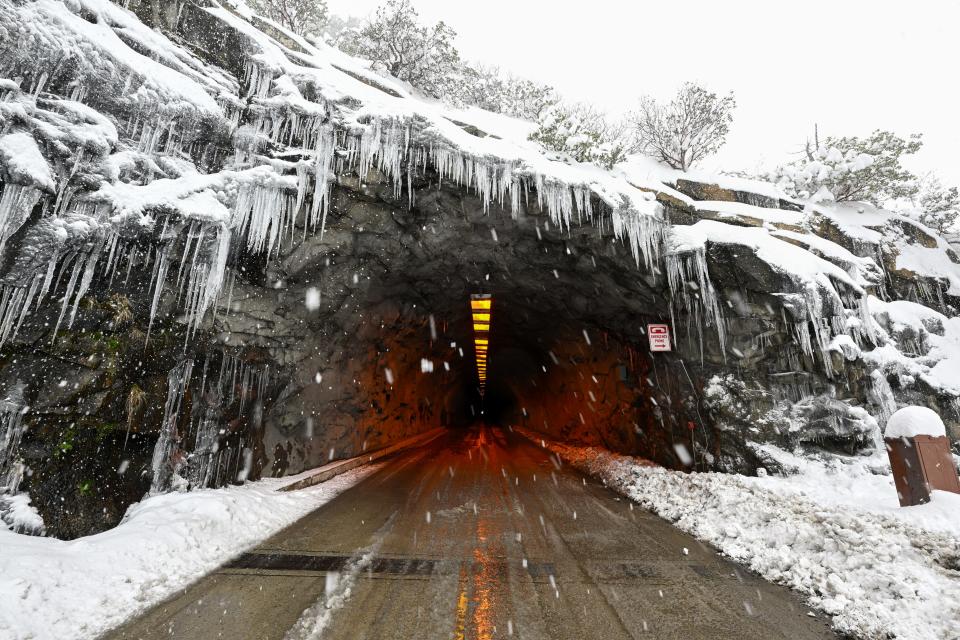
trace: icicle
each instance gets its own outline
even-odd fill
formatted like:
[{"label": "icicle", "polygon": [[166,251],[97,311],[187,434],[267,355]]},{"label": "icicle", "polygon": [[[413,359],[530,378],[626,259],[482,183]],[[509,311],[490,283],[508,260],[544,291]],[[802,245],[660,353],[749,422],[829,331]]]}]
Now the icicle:
[{"label": "icicle", "polygon": [[888,420],[898,408],[898,404],[884,372],[880,370],[874,370],[870,375],[870,399],[878,408],[878,414],[875,416],[882,431],[885,427]]},{"label": "icicle", "polygon": [[0,258],[3,255],[6,243],[11,236],[22,226],[41,197],[41,191],[31,187],[15,184],[6,184],[0,188]]},{"label": "icicle", "polygon": [[24,402],[25,384],[19,383],[9,390],[7,395],[0,403],[0,493],[13,494],[17,492],[25,468],[17,456],[20,443],[25,427],[23,423],[23,417],[27,410]]},{"label": "icicle", "polygon": [[159,437],[154,449],[151,466],[152,474],[151,494],[159,493],[168,489],[173,476],[177,473],[179,465],[175,460],[175,454],[179,446],[179,435],[177,427],[184,400],[189,386],[194,362],[189,359],[178,364],[168,375],[168,393],[164,410],[164,416]]},{"label": "icicle", "polygon": [[199,242],[188,278],[187,294],[184,304],[185,311],[188,319],[187,337],[193,336],[208,310],[215,305],[223,289],[226,276],[231,237],[230,228],[221,225],[216,231],[216,235],[209,238],[201,260]]},{"label": "icicle", "polygon": [[[705,319],[707,325],[713,325],[716,329],[721,352],[726,356],[725,345],[726,329],[725,322],[716,292],[710,280],[706,260],[705,248],[701,247],[689,253],[675,253],[664,256],[668,283],[671,293],[671,315],[679,300],[696,323],[701,347],[701,357],[703,353],[703,344],[702,329]],[[697,290],[697,294],[691,295],[689,282],[693,282]]]},{"label": "icicle", "polygon": [[224,447],[221,436],[225,433],[224,410],[232,406],[239,415],[246,415],[252,402],[261,402],[270,383],[270,369],[247,363],[235,356],[223,353],[218,377],[207,382],[206,364],[200,393],[194,397],[202,398],[205,405],[202,418],[198,423],[192,451],[187,458],[185,474],[193,489],[215,487],[231,480],[229,470],[245,444],[241,443],[239,447]]},{"label": "icicle", "polygon": [[214,406],[208,406],[204,417],[198,426],[193,450],[188,459],[188,478],[192,489],[201,489],[215,486],[213,472],[219,462],[219,457],[222,452],[219,447],[219,435],[221,428],[221,421]]},{"label": "icicle", "polygon": [[292,231],[295,222],[296,212],[294,208],[295,202],[287,192],[281,188],[254,184],[241,188],[232,217],[232,225],[240,236],[246,235],[248,249],[253,252],[270,255],[279,250],[285,229]]},{"label": "icicle", "polygon": [[169,267],[169,263],[170,245],[165,245],[159,252],[159,256],[154,268],[151,286],[153,294],[148,325],[147,338],[149,337],[156,314]]},{"label": "icicle", "polygon": [[329,206],[329,182],[335,153],[335,148],[332,129],[326,125],[318,134],[316,152],[314,162],[314,176],[315,184],[309,222],[311,229],[315,230],[319,217],[322,239],[325,229],[326,219]]},{"label": "icicle", "polygon": [[246,58],[245,59],[244,80],[247,85],[246,98],[266,98],[269,94],[270,89],[273,81],[273,75],[270,71]]}]

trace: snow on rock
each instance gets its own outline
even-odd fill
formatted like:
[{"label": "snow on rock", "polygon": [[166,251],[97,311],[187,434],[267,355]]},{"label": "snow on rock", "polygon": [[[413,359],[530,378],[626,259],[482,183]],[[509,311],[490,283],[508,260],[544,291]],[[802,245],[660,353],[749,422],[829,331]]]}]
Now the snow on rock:
[{"label": "snow on rock", "polygon": [[886,438],[911,438],[918,435],[926,435],[936,437],[946,436],[946,428],[940,416],[936,412],[926,407],[916,406],[902,407],[889,418],[884,434]]},{"label": "snow on rock", "polygon": [[807,251],[841,267],[862,287],[875,286],[882,282],[883,274],[874,258],[859,256],[838,244],[809,232],[799,232],[786,229],[771,230],[771,234],[799,246],[805,247]]},{"label": "snow on rock", "polygon": [[897,380],[897,385],[906,391],[916,389],[921,385],[926,385],[937,392],[954,399],[960,398],[960,318],[948,317],[921,304],[905,300],[884,302],[871,296],[868,304],[872,314],[878,336],[878,347],[863,352],[864,360],[887,376]]},{"label": "snow on rock", "polygon": [[859,294],[863,290],[844,270],[796,246],[781,240],[765,229],[740,227],[709,220],[704,220],[689,226],[674,226],[670,231],[671,247],[674,252],[681,253],[702,249],[708,242],[740,245],[755,252],[759,258],[788,277],[795,277],[809,283],[822,284],[824,276],[838,284],[845,285]]},{"label": "snow on rock", "polygon": [[87,639],[103,633],[166,598],[311,511],[328,502],[377,468],[373,465],[349,472],[315,487],[295,492],[278,492],[279,488],[297,478],[268,479],[242,486],[153,496],[130,508],[123,522],[111,531],[67,542],[54,539],[19,535],[0,526],[0,636],[10,640],[34,638]]},{"label": "snow on rock", "polygon": [[[868,472],[853,473],[797,458],[802,466],[794,476],[753,478],[720,473],[684,473],[660,468],[642,460],[617,455],[601,449],[546,442],[546,446],[578,469],[598,477],[611,487],[685,531],[718,548],[725,555],[740,562],[767,579],[803,593],[811,607],[830,615],[835,630],[858,638],[916,640],[960,637],[960,496],[935,491],[931,504],[897,510],[892,477]],[[541,435],[529,434],[533,441],[541,443]]]},{"label": "snow on rock", "polygon": [[[207,90],[217,86],[208,80],[202,65],[186,63],[189,58],[182,50],[160,34],[148,28],[129,13],[108,0],[79,0],[75,2],[60,2],[56,0],[40,0],[30,3],[16,4],[0,12],[4,24],[15,24],[19,37],[4,38],[10,47],[4,52],[10,64],[31,64],[39,71],[55,68],[55,60],[48,58],[52,52],[72,52],[74,62],[90,75],[98,75],[113,71],[135,75],[138,85],[131,86],[127,95],[113,97],[156,108],[162,105],[168,109],[192,109],[213,114],[221,113],[221,108]],[[42,89],[46,79],[38,74],[34,92]]]},{"label": "snow on rock", "polygon": [[51,192],[55,189],[54,179],[50,166],[44,158],[34,138],[23,131],[0,136],[0,164],[7,173],[11,182],[26,185],[32,185],[44,190]]},{"label": "snow on rock", "polygon": [[[796,341],[807,355],[817,351],[824,355],[822,361],[829,376],[832,372],[827,353],[840,345],[833,343],[835,335],[850,333],[858,339],[866,312],[865,290],[847,271],[807,250],[778,238],[765,228],[736,226],[713,220],[702,220],[692,225],[674,226],[669,230],[667,260],[670,288],[675,301],[680,300],[699,317],[703,316],[716,327],[722,344],[724,340],[724,321],[722,308],[717,301],[718,294],[710,279],[706,256],[708,245],[728,245],[749,253],[768,266],[780,281],[763,285],[783,300],[783,305],[792,314]],[[695,292],[691,295],[687,282],[696,282]]]},{"label": "snow on rock", "polygon": [[[0,340],[17,335],[21,303],[41,303],[49,293],[49,283],[38,284],[38,271],[55,272],[71,255],[66,249],[83,249],[84,263],[112,281],[116,257],[128,258],[130,241],[161,231],[154,266],[156,292],[165,285],[169,261],[187,258],[175,226],[187,221],[227,227],[236,247],[244,239],[247,251],[275,257],[298,224],[322,236],[325,229],[330,187],[336,176],[355,171],[363,181],[374,171],[392,181],[397,197],[406,189],[412,204],[412,174],[433,169],[441,178],[477,192],[486,208],[498,203],[519,215],[533,189],[536,203],[561,227],[585,220],[600,224],[608,211],[612,231],[631,246],[635,259],[651,267],[659,257],[663,224],[659,203],[621,178],[593,166],[564,164],[548,160],[537,146],[524,139],[476,135],[469,122],[493,126],[499,134],[521,132],[522,126],[474,110],[458,111],[414,96],[402,82],[374,74],[360,62],[322,43],[311,44],[250,13],[242,2],[231,5],[238,13],[213,5],[194,12],[243,42],[243,50],[230,52],[245,69],[244,78],[235,78],[140,22],[134,14],[106,0],[42,1],[0,7],[0,21],[11,35],[0,40],[0,53],[10,74],[23,79],[0,86],[13,97],[0,103],[0,124],[14,123],[25,131],[13,139],[21,148],[29,141],[34,175],[41,175],[38,148],[50,149],[57,174],[66,178],[43,208],[56,216],[33,223],[20,254],[2,277],[12,302],[0,310],[0,326],[11,327]],[[8,189],[0,209],[0,229],[3,241],[21,226],[40,196]],[[53,78],[47,73],[67,49],[77,63]],[[210,305],[200,304],[186,318],[196,327]]]}]

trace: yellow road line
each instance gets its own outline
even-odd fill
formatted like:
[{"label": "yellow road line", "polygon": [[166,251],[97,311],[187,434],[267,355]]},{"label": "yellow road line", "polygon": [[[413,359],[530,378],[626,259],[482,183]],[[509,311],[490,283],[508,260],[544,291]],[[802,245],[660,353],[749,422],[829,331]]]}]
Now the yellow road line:
[{"label": "yellow road line", "polygon": [[465,631],[468,605],[467,588],[467,577],[465,568],[462,566],[460,570],[459,583],[458,589],[459,593],[457,607],[456,625],[454,635],[455,640],[465,640]]}]

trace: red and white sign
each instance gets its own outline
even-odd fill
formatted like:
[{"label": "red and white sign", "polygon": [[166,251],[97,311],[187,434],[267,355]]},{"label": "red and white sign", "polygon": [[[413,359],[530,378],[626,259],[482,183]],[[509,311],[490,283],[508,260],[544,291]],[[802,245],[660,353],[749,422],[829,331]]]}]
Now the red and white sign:
[{"label": "red and white sign", "polygon": [[665,324],[648,324],[647,329],[650,347],[650,351],[655,352],[667,352],[672,350],[669,326]]}]

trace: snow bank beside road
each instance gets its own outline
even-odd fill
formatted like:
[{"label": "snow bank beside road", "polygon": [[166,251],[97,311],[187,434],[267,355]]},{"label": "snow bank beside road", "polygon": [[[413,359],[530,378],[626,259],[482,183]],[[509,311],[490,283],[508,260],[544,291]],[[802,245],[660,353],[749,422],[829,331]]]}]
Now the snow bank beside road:
[{"label": "snow bank beside road", "polygon": [[[936,491],[932,503],[893,514],[853,492],[845,494],[850,501],[819,502],[817,494],[808,495],[803,491],[824,479],[810,476],[816,472],[808,468],[788,478],[750,478],[731,474],[674,472],[600,449],[547,443],[547,447],[577,468],[603,479],[605,483],[687,532],[707,542],[769,580],[790,587],[807,596],[809,605],[830,615],[834,629],[862,639],[960,639],[960,497]],[[890,495],[895,503],[897,496],[890,486]],[[868,492],[877,488],[868,484]]]},{"label": "snow bank beside road", "polygon": [[162,600],[335,497],[379,467],[372,465],[346,473],[318,486],[295,492],[278,492],[279,488],[298,478],[267,479],[234,487],[155,496],[131,507],[122,525],[106,532],[68,542],[55,539],[17,535],[0,526],[0,637],[8,640],[50,638],[61,640],[93,638]]}]

